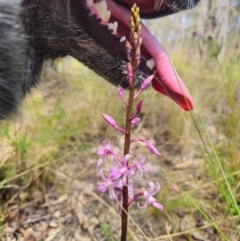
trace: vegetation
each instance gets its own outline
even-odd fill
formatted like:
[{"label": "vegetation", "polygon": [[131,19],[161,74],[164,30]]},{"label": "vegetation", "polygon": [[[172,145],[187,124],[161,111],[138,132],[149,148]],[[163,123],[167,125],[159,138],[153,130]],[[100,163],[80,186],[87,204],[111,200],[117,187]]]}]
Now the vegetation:
[{"label": "vegetation", "polygon": [[[153,172],[157,181],[161,180],[162,190],[157,198],[164,207],[163,213],[153,209],[143,214],[136,214],[135,210],[130,211],[130,220],[134,220],[131,225],[129,240],[154,240],[149,238],[141,238],[144,232],[148,237],[157,234],[156,240],[226,240],[239,241],[240,231],[239,225],[240,217],[240,121],[240,60],[238,55],[231,55],[219,60],[216,52],[207,51],[205,57],[200,57],[191,47],[182,49],[179,44],[173,51],[169,51],[174,63],[193,96],[196,108],[190,113],[184,112],[169,99],[150,90],[144,93],[144,111],[142,118],[142,124],[135,131],[154,141],[161,153],[161,157],[150,160],[158,165],[158,169]],[[111,113],[120,124],[124,124],[123,107],[119,100],[115,98],[117,89],[104,81],[98,76],[71,58],[68,57],[62,61],[46,67],[42,85],[31,94],[24,103],[20,116],[9,122],[1,123],[0,134],[1,143],[0,148],[0,190],[1,194],[0,231],[11,218],[7,210],[10,200],[17,199],[19,207],[28,201],[34,199],[36,192],[41,192],[43,196],[47,193],[50,187],[57,186],[61,193],[69,193],[68,187],[58,179],[59,173],[68,177],[72,182],[76,180],[83,183],[90,182],[94,183],[95,193],[97,177],[92,175],[97,162],[95,151],[101,141],[107,137],[111,137],[120,147],[122,140],[107,126],[100,113]],[[105,223],[100,211],[89,200],[85,200],[82,204],[91,210],[92,217],[98,221],[103,234],[111,240],[115,240],[114,228]],[[153,232],[149,232],[148,223],[152,223]],[[186,43],[190,46],[190,37],[186,37]],[[167,50],[172,43],[166,40]],[[210,49],[215,49],[216,45],[208,45]],[[72,171],[77,165],[78,171]],[[174,239],[180,236],[186,239]]]}]

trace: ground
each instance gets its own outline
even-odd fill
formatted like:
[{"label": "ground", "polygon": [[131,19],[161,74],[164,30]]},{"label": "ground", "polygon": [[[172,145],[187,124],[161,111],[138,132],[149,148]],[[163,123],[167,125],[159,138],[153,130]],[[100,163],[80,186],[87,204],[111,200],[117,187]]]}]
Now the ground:
[{"label": "ground", "polygon": [[[40,90],[36,90],[26,101],[22,110],[22,116],[9,124],[3,123],[1,158],[2,213],[1,218],[1,232],[4,241],[61,240],[83,241],[102,240],[119,240],[121,223],[118,207],[106,194],[97,193],[98,170],[96,166],[98,158],[95,151],[104,137],[113,139],[115,150],[121,152],[123,144],[123,137],[115,134],[104,122],[101,117],[102,112],[112,113],[121,124],[123,110],[116,95],[116,89],[108,84],[98,84],[104,81],[69,58],[52,67],[46,66],[44,81]],[[223,198],[218,189],[217,180],[212,178],[213,174],[207,163],[208,157],[195,128],[190,114],[182,111],[166,98],[159,95],[153,96],[149,89],[144,97],[144,110],[141,124],[133,130],[133,135],[150,140],[162,154],[159,158],[152,157],[142,146],[134,146],[131,152],[138,152],[142,148],[148,159],[153,172],[147,175],[147,180],[139,180],[140,187],[145,186],[148,179],[161,184],[162,188],[157,198],[164,207],[163,213],[151,207],[143,211],[138,209],[135,203],[130,208],[129,236],[127,240],[159,240],[190,241],[238,240],[237,231],[233,226]],[[223,151],[227,144],[227,135],[217,125],[220,121],[213,118],[225,111],[227,115],[229,108],[223,97],[220,107],[216,104],[209,109],[204,109],[204,116],[206,120],[208,132],[212,139],[215,147]],[[236,198],[239,198],[239,170],[233,170],[227,174],[233,178],[229,181],[236,183],[235,188]],[[208,142],[206,133],[201,125],[197,124],[205,143]],[[237,147],[231,153],[236,156],[235,161],[237,166],[239,162],[239,152]],[[239,217],[233,212],[236,221],[239,226]],[[72,71],[65,71],[70,64]],[[224,239],[221,232],[229,238]],[[212,148],[209,155],[213,155]],[[74,77],[68,73],[74,73]],[[225,162],[226,157],[221,160]],[[79,71],[80,66],[83,70]]]}]

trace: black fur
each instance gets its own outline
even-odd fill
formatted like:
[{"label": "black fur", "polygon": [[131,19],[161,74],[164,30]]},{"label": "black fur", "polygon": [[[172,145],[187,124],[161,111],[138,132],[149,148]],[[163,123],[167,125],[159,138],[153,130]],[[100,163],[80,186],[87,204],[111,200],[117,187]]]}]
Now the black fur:
[{"label": "black fur", "polygon": [[6,1],[0,0],[0,118],[3,118],[16,111],[18,106],[21,101],[23,97],[22,84],[22,78],[24,66],[25,56],[24,50],[26,45],[26,38],[23,30],[23,26],[19,15],[20,3],[19,1]]},{"label": "black fur", "polygon": [[[44,60],[71,55],[105,78],[110,82],[116,85],[120,84],[127,89],[128,86],[127,76],[123,73],[126,68],[127,61],[125,51],[124,43],[120,43],[119,38],[114,37],[109,30],[99,24],[99,21],[91,14],[85,4],[85,0],[0,0],[0,119],[4,119],[17,111],[19,105],[24,97],[30,90],[34,86],[38,84]],[[147,14],[143,16],[150,18],[162,16],[191,7],[197,4],[200,0],[165,0],[169,7],[162,12]],[[150,74],[150,70],[146,66],[143,58],[140,67],[137,73],[137,86]],[[124,6],[129,7],[125,2]],[[117,1],[122,4],[121,0]]]}]

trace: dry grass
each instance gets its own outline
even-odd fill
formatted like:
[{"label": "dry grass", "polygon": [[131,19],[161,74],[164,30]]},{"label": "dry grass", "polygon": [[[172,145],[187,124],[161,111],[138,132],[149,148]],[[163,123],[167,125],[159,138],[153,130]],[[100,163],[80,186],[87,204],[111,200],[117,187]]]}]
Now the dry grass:
[{"label": "dry grass", "polygon": [[[183,111],[167,98],[154,93],[150,90],[143,95],[144,101],[143,121],[140,127],[135,130],[135,135],[142,135],[154,141],[162,154],[159,160],[155,160],[157,167],[154,171],[154,180],[162,180],[163,187],[158,198],[166,209],[162,214],[151,208],[147,213],[148,220],[143,221],[143,215],[133,213],[137,223],[144,230],[156,230],[150,234],[163,235],[166,231],[166,223],[171,224],[172,228],[167,240],[174,240],[174,236],[183,236],[190,241],[193,234],[200,233],[204,238],[214,234],[216,239],[211,240],[237,240],[236,231],[232,219],[239,223],[239,212],[234,205],[208,139],[209,135],[220,160],[234,197],[239,203],[240,173],[239,169],[240,159],[239,144],[240,126],[239,122],[240,112],[240,78],[239,63],[225,63],[221,67],[213,60],[201,65],[191,63],[175,55],[175,62],[183,79],[188,81],[187,85],[195,100],[196,108],[191,115]],[[60,170],[64,166],[63,170],[72,180],[85,181],[96,181],[95,172],[92,168],[95,157],[94,151],[101,140],[105,138],[107,126],[101,117],[102,112],[112,114],[121,125],[124,119],[124,110],[116,95],[116,88],[108,84],[99,77],[72,59],[68,58],[55,65],[55,70],[46,66],[43,82],[40,89],[34,90],[24,103],[21,112],[21,117],[8,123],[1,123],[0,170],[0,186],[2,195],[1,202],[2,206],[11,199],[17,190],[26,190],[24,197],[19,195],[21,203],[30,199],[35,190],[47,193],[50,186],[55,185],[59,187],[63,193],[67,191],[62,183],[55,183],[54,170]],[[107,133],[108,138],[113,138],[120,149],[122,139],[109,129]],[[72,169],[67,167],[72,163],[78,163],[79,173],[72,174]],[[205,131],[199,115],[201,111],[208,133]],[[194,225],[189,224],[184,226],[184,221],[193,219]],[[211,163],[216,167],[217,177],[213,173]],[[149,221],[153,226],[148,229],[144,223]],[[228,207],[224,196],[225,192],[230,203]],[[5,216],[0,216],[1,224],[5,221]],[[218,186],[221,181],[225,191]],[[164,236],[160,236],[155,240],[160,240]],[[221,232],[225,235],[226,239],[221,236]],[[136,236],[140,235],[136,228]]]}]

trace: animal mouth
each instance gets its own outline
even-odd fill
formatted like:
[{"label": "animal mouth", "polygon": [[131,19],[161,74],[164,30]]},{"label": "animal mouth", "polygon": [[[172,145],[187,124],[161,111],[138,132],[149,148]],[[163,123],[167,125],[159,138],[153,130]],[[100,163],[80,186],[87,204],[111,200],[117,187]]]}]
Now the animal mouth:
[{"label": "animal mouth", "polygon": [[[146,18],[150,18],[167,15],[173,11],[167,1],[169,0],[114,0],[86,0],[85,4],[81,5],[79,0],[75,0],[73,1],[81,7],[85,7],[84,13],[88,15],[85,19],[85,27],[87,18],[89,21],[86,28],[89,33],[99,44],[107,49],[113,55],[126,61],[127,59],[125,45],[127,39],[129,42],[130,24],[130,8],[135,2],[140,8],[140,14]],[[178,75],[169,58],[164,48],[161,44],[151,33],[142,22],[142,35],[143,41],[141,49],[141,62],[139,68],[142,72],[144,77],[154,73],[152,85],[155,90],[169,97],[184,109],[188,111],[193,109],[193,103],[192,98],[182,80]],[[84,21],[82,17],[78,15],[79,21]],[[79,13],[75,12],[75,16]]]}]

